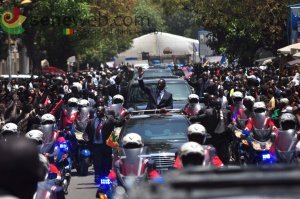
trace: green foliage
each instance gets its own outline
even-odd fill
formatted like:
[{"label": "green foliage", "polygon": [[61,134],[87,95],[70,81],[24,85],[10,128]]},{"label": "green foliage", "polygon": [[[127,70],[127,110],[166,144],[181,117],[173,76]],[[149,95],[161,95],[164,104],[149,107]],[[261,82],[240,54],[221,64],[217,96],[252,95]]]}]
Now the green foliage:
[{"label": "green foliage", "polygon": [[140,28],[141,28],[141,35],[157,31],[162,32],[166,30],[166,24],[162,16],[162,13],[160,8],[154,4],[149,1],[145,0],[140,0],[138,4],[135,9],[135,17],[138,18],[143,18],[145,19],[144,23],[145,22]]},{"label": "green foliage", "polygon": [[190,1],[186,0],[162,0],[161,4],[169,13],[180,12],[193,13],[192,21],[196,20],[201,27],[212,32],[213,37],[208,44],[218,53],[225,53],[231,60],[238,58],[241,65],[247,66],[251,66],[256,51],[261,48],[273,51],[275,53],[277,49],[287,44],[286,33],[286,25],[288,10],[286,5],[296,3],[298,1],[288,0],[211,0],[194,0]]}]

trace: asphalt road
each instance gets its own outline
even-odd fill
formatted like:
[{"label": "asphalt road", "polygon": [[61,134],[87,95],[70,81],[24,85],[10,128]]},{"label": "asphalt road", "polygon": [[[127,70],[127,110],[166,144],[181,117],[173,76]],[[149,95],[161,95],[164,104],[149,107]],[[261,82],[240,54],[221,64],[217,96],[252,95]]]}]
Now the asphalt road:
[{"label": "asphalt road", "polygon": [[72,175],[71,182],[69,186],[69,192],[66,196],[67,199],[95,199],[97,189],[97,185],[94,182],[94,174],[93,167],[92,165],[89,169],[89,175],[84,177],[82,176],[77,176],[76,171],[74,170],[72,171]]}]

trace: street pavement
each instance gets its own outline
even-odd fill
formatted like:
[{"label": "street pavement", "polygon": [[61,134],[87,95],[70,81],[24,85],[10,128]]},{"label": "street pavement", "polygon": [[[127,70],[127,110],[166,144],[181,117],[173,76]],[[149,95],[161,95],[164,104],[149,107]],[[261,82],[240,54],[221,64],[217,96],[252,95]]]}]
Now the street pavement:
[{"label": "street pavement", "polygon": [[78,176],[76,172],[76,170],[72,170],[72,175],[71,182],[69,186],[69,192],[66,196],[67,199],[94,199],[96,195],[97,187],[97,186],[94,182],[94,175],[93,166],[90,166],[89,171],[89,175],[87,176]]}]

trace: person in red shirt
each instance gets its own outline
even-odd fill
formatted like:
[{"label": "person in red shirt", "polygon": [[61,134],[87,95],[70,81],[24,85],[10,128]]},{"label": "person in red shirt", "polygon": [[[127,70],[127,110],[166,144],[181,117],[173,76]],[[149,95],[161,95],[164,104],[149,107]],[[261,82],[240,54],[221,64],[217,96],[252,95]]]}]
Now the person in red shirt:
[{"label": "person in red shirt", "polygon": [[[188,138],[190,142],[195,142],[199,144],[204,148],[205,152],[204,165],[212,165],[216,167],[222,167],[223,165],[222,161],[220,159],[216,154],[216,150],[213,146],[209,145],[205,145],[205,143],[207,138],[207,134],[206,130],[204,126],[200,124],[193,124],[188,127]],[[182,164],[180,160],[180,153],[179,156],[176,156],[175,162],[173,166],[178,169],[180,169],[182,168]]]},{"label": "person in red shirt", "polygon": [[[147,159],[139,157],[139,156],[143,151],[143,147],[144,145],[142,139],[140,135],[135,133],[130,133],[124,136],[122,141],[125,154],[125,157],[121,157],[120,159],[116,161],[114,167],[110,172],[108,176],[109,179],[113,182],[117,181],[117,172],[119,172],[123,175],[125,176],[132,175],[141,176],[146,170],[147,172],[148,179],[153,180],[156,178],[160,178],[160,176],[155,167],[155,163]],[[131,156],[128,154],[132,152],[138,152],[135,156]]]}]

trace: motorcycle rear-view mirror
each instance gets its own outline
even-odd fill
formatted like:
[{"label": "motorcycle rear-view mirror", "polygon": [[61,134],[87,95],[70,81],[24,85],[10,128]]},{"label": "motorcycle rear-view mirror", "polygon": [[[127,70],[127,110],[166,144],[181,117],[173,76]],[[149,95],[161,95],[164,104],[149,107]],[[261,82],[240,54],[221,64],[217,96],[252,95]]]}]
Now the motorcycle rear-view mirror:
[{"label": "motorcycle rear-view mirror", "polygon": [[271,134],[271,142],[273,142],[273,144],[276,140],[276,135],[273,131]]}]

